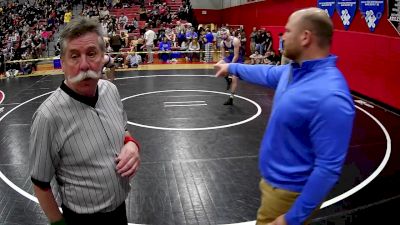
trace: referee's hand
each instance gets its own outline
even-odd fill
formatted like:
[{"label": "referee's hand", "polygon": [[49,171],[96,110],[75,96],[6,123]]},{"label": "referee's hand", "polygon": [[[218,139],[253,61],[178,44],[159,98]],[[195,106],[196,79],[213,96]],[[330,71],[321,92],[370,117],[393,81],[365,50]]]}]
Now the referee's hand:
[{"label": "referee's hand", "polygon": [[120,153],[116,159],[117,164],[116,168],[118,173],[123,177],[129,177],[129,178],[133,177],[136,173],[140,165],[140,158],[138,146],[133,142],[129,141],[122,148]]},{"label": "referee's hand", "polygon": [[229,64],[225,63],[224,60],[220,60],[218,63],[214,64],[214,68],[216,71],[216,77],[224,77],[228,75],[228,70]]}]

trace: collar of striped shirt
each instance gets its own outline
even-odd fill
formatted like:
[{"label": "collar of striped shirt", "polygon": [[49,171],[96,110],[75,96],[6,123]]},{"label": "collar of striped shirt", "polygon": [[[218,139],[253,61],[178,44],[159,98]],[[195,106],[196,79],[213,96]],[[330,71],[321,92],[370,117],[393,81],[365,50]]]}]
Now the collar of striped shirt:
[{"label": "collar of striped shirt", "polygon": [[64,81],[63,81],[60,87],[61,89],[71,97],[76,100],[94,108],[97,102],[98,98],[98,87],[97,85],[95,96],[91,97],[81,95],[75,92],[66,85]]}]

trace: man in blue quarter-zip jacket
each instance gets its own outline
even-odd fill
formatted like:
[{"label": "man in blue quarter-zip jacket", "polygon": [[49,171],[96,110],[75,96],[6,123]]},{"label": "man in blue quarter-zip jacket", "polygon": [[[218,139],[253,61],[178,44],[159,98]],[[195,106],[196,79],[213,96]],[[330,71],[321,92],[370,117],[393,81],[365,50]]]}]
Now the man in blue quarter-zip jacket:
[{"label": "man in blue quarter-zip jacket", "polygon": [[336,64],[337,56],[329,55],[333,31],[333,26],[329,17],[323,10],[316,8],[309,8],[293,12],[285,26],[284,43],[284,55],[293,61],[289,64],[281,66],[233,64],[219,63],[215,65],[217,78],[233,74],[245,81],[276,89],[272,110],[267,128],[260,147],[259,166],[262,177],[260,182],[261,198],[261,204],[257,214],[257,224],[282,225],[295,225],[307,223],[312,215],[319,207],[338,179],[347,153],[355,112],[354,105],[345,80],[341,72],[337,69]]}]

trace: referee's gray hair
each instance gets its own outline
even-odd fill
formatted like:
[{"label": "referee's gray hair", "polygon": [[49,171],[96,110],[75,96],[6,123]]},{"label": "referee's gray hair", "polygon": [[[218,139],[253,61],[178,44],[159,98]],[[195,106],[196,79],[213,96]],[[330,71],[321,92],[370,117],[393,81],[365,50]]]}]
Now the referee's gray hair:
[{"label": "referee's gray hair", "polygon": [[106,50],[105,43],[103,37],[103,33],[101,25],[99,24],[97,20],[84,17],[79,17],[79,18],[71,20],[65,27],[62,31],[60,35],[60,50],[61,56],[63,56],[65,52],[66,44],[67,46],[67,41],[78,38],[79,37],[88,33],[95,33],[99,36],[98,39],[98,43],[100,48],[104,53]]}]

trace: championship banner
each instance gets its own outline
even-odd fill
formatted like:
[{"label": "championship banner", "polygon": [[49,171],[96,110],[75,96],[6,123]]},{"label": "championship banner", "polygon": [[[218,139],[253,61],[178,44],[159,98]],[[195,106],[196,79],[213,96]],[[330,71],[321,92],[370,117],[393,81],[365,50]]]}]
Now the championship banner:
[{"label": "championship banner", "polygon": [[337,11],[339,14],[344,26],[345,30],[349,30],[348,29],[355,15],[355,13],[357,6],[357,1],[355,0],[337,0]]},{"label": "championship banner", "polygon": [[359,6],[362,14],[366,21],[367,25],[371,32],[375,32],[374,31],[383,14],[384,10],[384,0],[360,0]]},{"label": "championship banner", "polygon": [[318,8],[322,9],[331,17],[332,17],[336,7],[336,0],[318,0]]},{"label": "championship banner", "polygon": [[393,26],[400,35],[400,0],[388,0],[388,20]]}]

